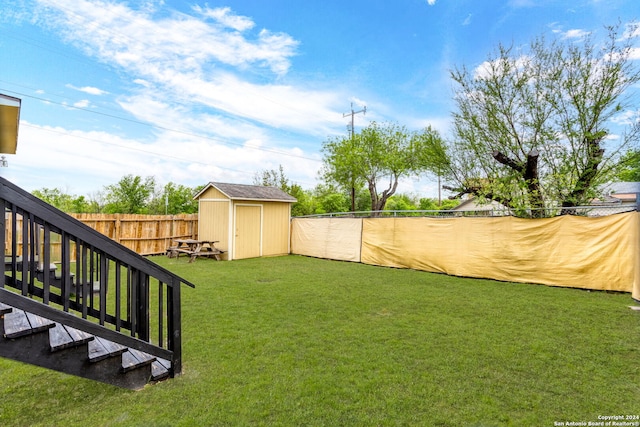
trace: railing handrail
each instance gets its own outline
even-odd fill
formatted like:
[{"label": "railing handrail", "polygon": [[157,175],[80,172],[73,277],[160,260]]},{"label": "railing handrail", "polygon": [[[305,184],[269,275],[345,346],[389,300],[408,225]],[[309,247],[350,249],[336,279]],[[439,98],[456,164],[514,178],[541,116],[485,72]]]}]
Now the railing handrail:
[{"label": "railing handrail", "polygon": [[[0,300],[33,313],[118,343],[172,361],[171,375],[181,372],[181,305],[180,288],[182,283],[195,288],[195,285],[145,258],[0,177],[0,210],[4,213],[0,225],[0,246],[6,249],[6,233],[10,231],[13,239],[11,252],[0,267],[4,277],[0,284],[1,288],[7,285],[21,291],[16,293],[1,289]],[[51,264],[51,234],[61,235],[60,264]],[[17,249],[15,234],[21,232],[23,237],[22,250]],[[153,300],[158,305],[150,306],[152,286],[158,291]],[[22,217],[22,227],[17,227],[17,217]],[[151,315],[156,315],[157,323],[152,326]],[[51,303],[60,304],[61,310],[51,307]],[[5,213],[12,212],[8,223]],[[41,303],[29,297],[43,298]],[[69,313],[69,309],[75,311],[79,316]],[[108,299],[115,307],[106,305]],[[158,334],[153,339],[152,330]],[[112,325],[114,330],[105,326]]]},{"label": "railing handrail", "polygon": [[69,234],[80,238],[88,244],[106,253],[118,253],[119,260],[137,269],[144,271],[166,283],[173,283],[175,279],[195,289],[194,284],[178,276],[166,269],[140,256],[132,250],[106,237],[89,226],[46,203],[0,176],[0,200],[4,200],[42,219],[46,218],[48,223]]}]

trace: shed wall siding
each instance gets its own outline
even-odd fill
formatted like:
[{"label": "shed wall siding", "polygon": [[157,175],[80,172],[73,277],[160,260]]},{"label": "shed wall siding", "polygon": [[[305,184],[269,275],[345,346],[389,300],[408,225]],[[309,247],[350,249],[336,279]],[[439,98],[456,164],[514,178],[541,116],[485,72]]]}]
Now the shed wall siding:
[{"label": "shed wall siding", "polygon": [[228,199],[228,197],[218,190],[216,188],[210,187],[202,193],[199,197],[200,200],[205,199]]},{"label": "shed wall siding", "polygon": [[290,245],[290,203],[267,202],[263,202],[263,228],[262,232],[263,236],[262,253],[263,256],[268,256],[288,254]]},{"label": "shed wall siding", "polygon": [[199,209],[198,233],[199,239],[204,240],[210,239],[220,241],[215,245],[219,249],[228,252],[230,246],[229,220],[230,204],[230,200],[200,200]]}]

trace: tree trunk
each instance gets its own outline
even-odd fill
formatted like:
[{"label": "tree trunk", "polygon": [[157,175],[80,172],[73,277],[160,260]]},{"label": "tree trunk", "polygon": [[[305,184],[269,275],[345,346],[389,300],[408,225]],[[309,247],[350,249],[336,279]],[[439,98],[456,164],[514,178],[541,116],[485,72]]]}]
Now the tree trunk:
[{"label": "tree trunk", "polygon": [[561,215],[568,215],[575,214],[575,209],[569,209],[578,206],[583,200],[587,191],[593,184],[593,182],[597,175],[598,169],[604,154],[604,150],[599,145],[606,134],[604,130],[593,135],[588,134],[585,137],[585,145],[587,146],[588,156],[587,163],[584,169],[581,173],[572,191],[562,202],[562,206]]}]

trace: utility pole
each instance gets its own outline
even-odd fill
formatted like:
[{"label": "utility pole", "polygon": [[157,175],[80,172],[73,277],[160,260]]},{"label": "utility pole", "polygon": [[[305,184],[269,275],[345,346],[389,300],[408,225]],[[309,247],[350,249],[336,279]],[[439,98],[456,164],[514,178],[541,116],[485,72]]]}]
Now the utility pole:
[{"label": "utility pole", "polygon": [[354,118],[355,114],[363,113],[363,115],[366,115],[367,110],[365,105],[362,110],[356,111],[353,110],[353,103],[351,103],[351,110],[349,113],[345,113],[343,114],[343,118],[349,116],[350,114],[351,118],[351,124],[349,129],[351,138],[353,138],[355,130],[354,127]]},{"label": "utility pole", "polygon": [[[353,140],[355,133],[354,122],[354,118],[355,114],[363,113],[363,115],[366,115],[366,106],[364,106],[362,110],[354,111],[353,106],[353,101],[351,104],[351,109],[350,113],[344,113],[343,118],[351,115],[351,124],[349,129],[350,133],[350,138]],[[351,197],[351,211],[355,213],[355,187],[353,184],[353,180],[352,178]]]}]

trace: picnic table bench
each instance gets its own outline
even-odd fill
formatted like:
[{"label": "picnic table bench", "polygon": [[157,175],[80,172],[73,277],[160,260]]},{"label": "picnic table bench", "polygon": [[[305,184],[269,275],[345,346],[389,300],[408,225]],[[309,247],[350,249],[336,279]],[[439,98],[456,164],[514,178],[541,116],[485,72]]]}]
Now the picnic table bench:
[{"label": "picnic table bench", "polygon": [[177,258],[180,254],[184,254],[190,256],[189,262],[193,262],[197,257],[213,257],[217,260],[221,260],[220,255],[225,252],[215,247],[215,243],[219,241],[211,240],[181,239],[174,240],[175,244],[167,249],[167,256],[170,258]]}]

